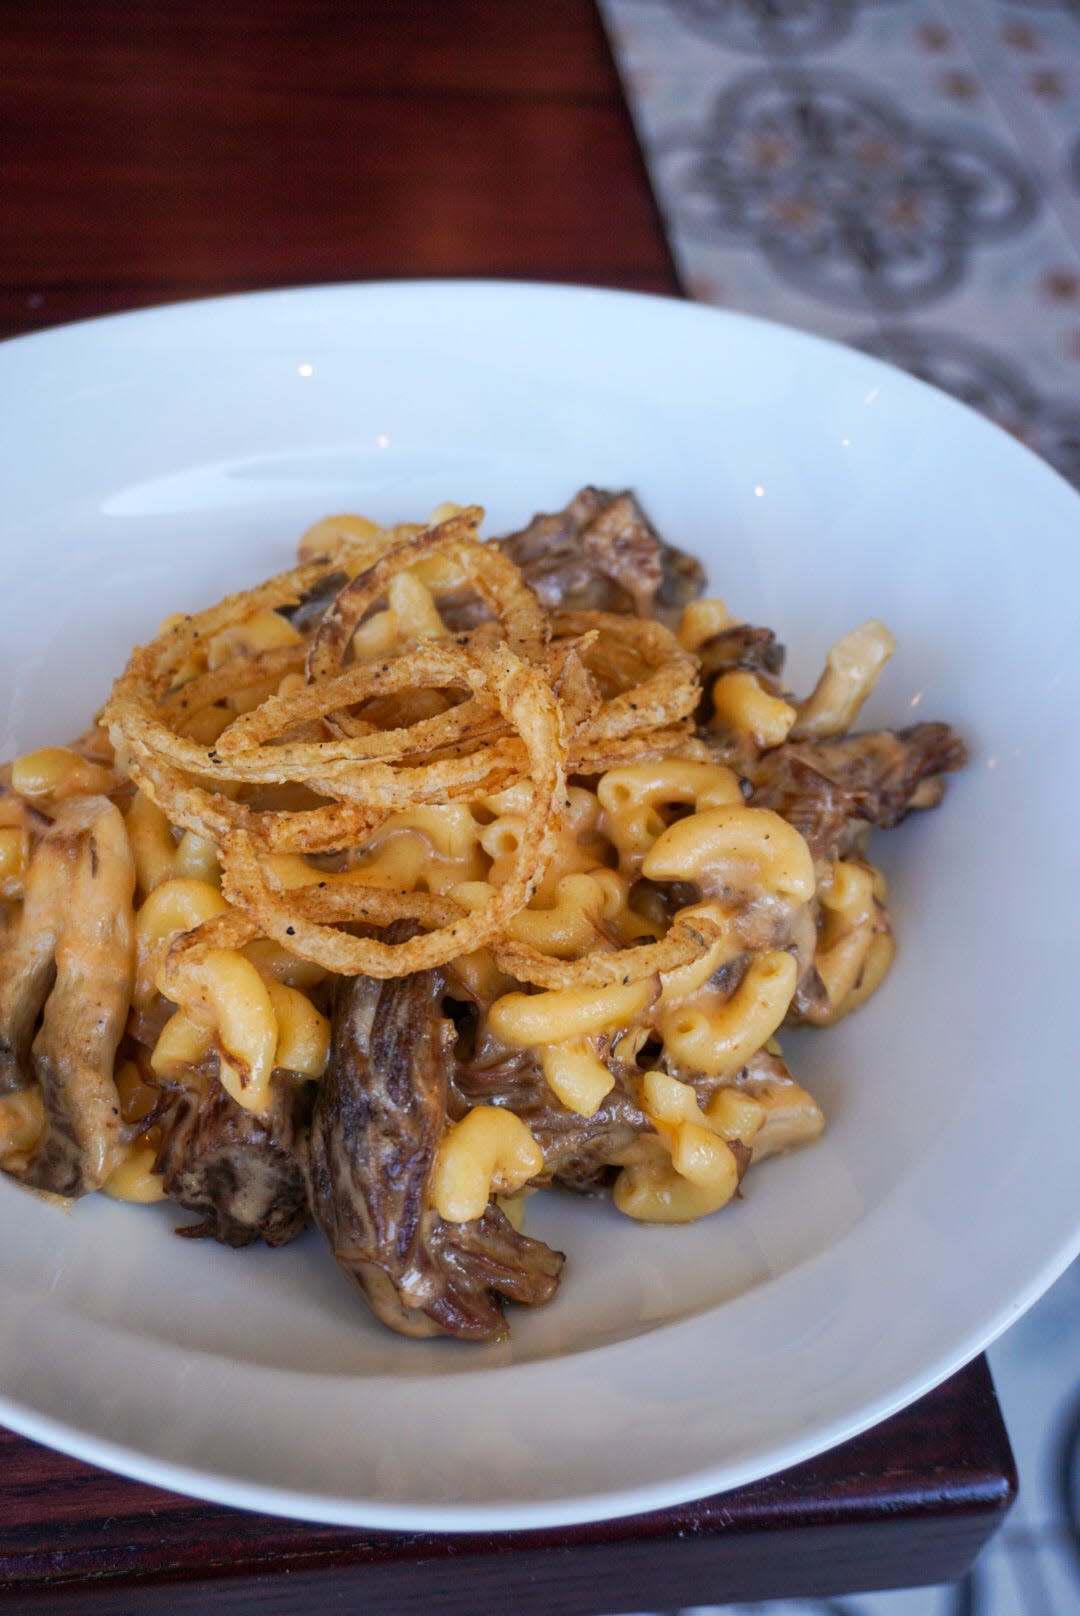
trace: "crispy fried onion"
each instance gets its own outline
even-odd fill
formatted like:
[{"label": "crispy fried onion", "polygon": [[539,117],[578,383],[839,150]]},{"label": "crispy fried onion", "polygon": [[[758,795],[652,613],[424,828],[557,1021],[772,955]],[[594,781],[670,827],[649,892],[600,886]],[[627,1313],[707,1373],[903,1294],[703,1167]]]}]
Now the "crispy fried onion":
[{"label": "crispy fried onion", "polygon": [[[577,773],[594,771],[598,760],[605,768],[617,765],[607,759],[617,755],[620,745],[647,732],[667,729],[690,717],[699,699],[698,662],[661,622],[601,612],[564,612],[554,615],[552,629],[557,642],[568,639],[581,643],[581,656],[587,675],[594,667],[607,684],[625,684],[624,688],[614,690],[577,724],[571,739],[571,766]],[[644,678],[634,678],[640,669]]]},{"label": "crispy fried onion", "polygon": [[[661,939],[570,962],[554,960],[507,935],[508,922],[532,899],[552,860],[566,800],[566,775],[593,778],[620,764],[670,756],[692,748],[692,716],[700,696],[696,662],[662,624],[597,612],[548,615],[514,563],[476,537],[482,511],[472,506],[425,530],[375,530],[344,552],[341,545],[218,605],[172,622],[155,640],[135,650],[101,717],[130,776],[174,824],[217,844],[230,915],[177,941],[174,954],[263,935],[336,974],[399,977],[490,946],[502,969],[542,987],[635,980],[685,964],[709,945],[701,926],[677,923]],[[484,905],[467,911],[447,897],[367,885],[350,863],[386,820],[408,810],[487,798],[519,782],[529,786],[520,839],[504,879]],[[452,591],[470,590],[492,615],[469,633],[409,639],[381,661],[349,661],[355,629],[384,604],[393,577],[432,558]],[[222,631],[332,591],[344,573],[345,580],[305,639],[227,657],[212,667],[208,647]],[[406,917],[424,930],[393,946],[370,934]],[[282,853],[323,859],[317,863],[283,871]]]},{"label": "crispy fried onion", "polygon": [[664,936],[657,940],[568,960],[552,957],[515,938],[502,938],[494,946],[493,953],[500,968],[521,981],[546,989],[626,985],[679,968],[700,957],[721,935],[721,929],[699,914],[688,917],[677,916]]},{"label": "crispy fried onion", "polygon": [[397,544],[342,589],[317,630],[307,658],[310,678],[321,679],[337,671],[344,664],[355,628],[384,595],[393,575],[433,555],[441,555],[459,569],[465,581],[495,614],[507,643],[519,654],[535,660],[549,637],[548,620],[537,598],[525,582],[519,569],[498,551],[481,543],[476,536],[483,511],[474,505],[419,536]]},{"label": "crispy fried onion", "polygon": [[[486,692],[516,730],[527,755],[531,800],[509,876],[487,904],[468,915],[447,902],[436,904],[424,894],[389,894],[332,877],[299,891],[285,889],[272,867],[259,858],[258,842],[250,831],[236,830],[226,839],[222,851],[223,891],[229,900],[256,918],[266,934],[289,949],[340,974],[384,978],[412,973],[440,964],[491,942],[533,895],[554,854],[565,800],[565,747],[560,710],[542,675],[505,648],[472,650],[454,647],[426,653],[437,660],[445,659],[442,677],[463,676],[474,689]],[[437,923],[434,930],[395,945],[341,931],[326,921],[385,924],[404,915]],[[359,769],[348,789],[376,792],[375,801],[387,805],[386,781],[365,786],[365,770]],[[470,758],[398,771],[410,778],[427,770],[441,776]]]}]

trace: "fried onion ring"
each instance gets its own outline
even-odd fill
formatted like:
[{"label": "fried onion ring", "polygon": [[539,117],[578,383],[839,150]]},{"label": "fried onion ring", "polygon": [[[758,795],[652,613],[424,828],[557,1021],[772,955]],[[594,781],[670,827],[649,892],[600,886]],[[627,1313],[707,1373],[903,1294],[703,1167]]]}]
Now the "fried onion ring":
[{"label": "fried onion ring", "polygon": [[661,939],[605,952],[596,952],[573,959],[560,959],[543,953],[531,945],[512,938],[501,938],[493,946],[493,953],[499,967],[519,980],[544,989],[560,989],[570,987],[625,985],[687,965],[702,955],[721,935],[720,928],[699,916],[687,921],[677,916],[667,932]]},{"label": "fried onion ring", "polygon": [[[508,920],[529,902],[553,855],[565,805],[565,747],[560,710],[542,674],[505,647],[494,650],[444,649],[441,654],[459,663],[473,689],[488,692],[506,721],[516,729],[526,753],[532,798],[508,879],[487,904],[475,911],[441,922],[434,930],[397,945],[351,935],[305,915],[293,894],[274,889],[273,880],[260,860],[258,842],[249,830],[237,829],[225,838],[222,847],[223,890],[229,901],[256,918],[266,934],[294,953],[342,974],[390,978],[436,966],[489,943],[500,934]],[[335,917],[338,921],[370,919],[362,906],[385,902],[386,892],[351,884],[328,887],[322,890],[349,894],[354,907]],[[425,895],[406,894],[409,903]]]},{"label": "fried onion ring", "polygon": [[[636,980],[690,962],[704,946],[700,930],[677,922],[661,940],[573,961],[556,961],[505,935],[509,919],[527,904],[550,864],[565,799],[565,775],[591,779],[623,763],[673,755],[692,745],[691,716],[700,700],[695,660],[661,624],[600,612],[545,613],[516,565],[475,537],[482,512],[472,506],[427,529],[378,530],[351,548],[346,579],[305,643],[270,649],[205,670],[204,646],[223,629],[242,623],[259,610],[289,607],[341,577],[343,544],[246,592],[176,622],[134,653],[102,716],[133,779],[176,825],[216,843],[226,894],[243,920],[229,919],[238,936],[263,934],[330,971],[384,977],[410,973],[491,944],[501,967],[540,987]],[[493,795],[515,784],[528,784],[530,801],[508,879],[480,909],[466,913],[444,899],[367,887],[350,872],[311,871],[310,883],[284,885],[272,859],[279,853],[354,855],[385,821],[398,812]],[[455,586],[473,589],[495,617],[467,633],[414,640],[386,660],[346,665],[353,634],[400,571],[437,555]],[[198,714],[303,667],[307,681],[297,689],[269,694],[229,721],[209,746],[183,732]],[[381,926],[403,917],[427,929],[405,943],[390,945],[346,928]],[[416,720],[381,729],[362,714],[408,709],[410,696]],[[423,692],[442,693],[443,712],[415,699]],[[203,946],[195,935],[183,947]]]},{"label": "fried onion ring", "polygon": [[[639,731],[667,727],[692,715],[701,698],[697,659],[680,645],[676,637],[661,622],[599,612],[560,612],[554,616],[552,627],[556,639],[597,634],[601,645],[609,639],[630,649],[650,671],[646,680],[609,697],[593,716],[584,718],[575,730],[571,747],[581,750],[615,740],[621,740]],[[585,667],[589,666],[587,648],[584,653]]]},{"label": "fried onion ring", "polygon": [[477,540],[476,535],[483,511],[473,505],[419,536],[396,545],[343,588],[317,628],[308,656],[308,673],[311,680],[324,679],[339,671],[344,664],[354,631],[370,609],[384,596],[391,577],[433,554],[445,555],[461,568],[467,582],[493,611],[501,626],[503,638],[516,653],[535,661],[548,638],[548,620],[538,600],[521,575],[520,570],[499,551]]}]

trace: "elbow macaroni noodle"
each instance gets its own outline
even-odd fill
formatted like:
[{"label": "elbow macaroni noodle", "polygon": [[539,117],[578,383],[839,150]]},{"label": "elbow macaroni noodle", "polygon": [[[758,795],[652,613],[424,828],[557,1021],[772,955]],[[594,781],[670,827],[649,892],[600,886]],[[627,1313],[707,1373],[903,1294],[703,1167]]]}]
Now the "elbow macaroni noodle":
[{"label": "elbow macaroni noodle", "polygon": [[483,1215],[493,1194],[510,1195],[519,1190],[543,1168],[543,1155],[523,1121],[513,1113],[502,1108],[477,1105],[446,1131],[437,1154],[432,1183],[432,1201],[439,1214],[449,1222],[468,1222]]},{"label": "elbow macaroni noodle", "polygon": [[799,705],[796,724],[791,732],[796,739],[829,737],[844,733],[854,721],[861,707],[874,688],[884,666],[895,650],[895,640],[887,628],[877,620],[871,620],[838,641],[828,653],[825,669],[810,696]]},{"label": "elbow macaroni noodle", "polygon": [[759,748],[769,748],[781,744],[791,731],[798,715],[794,707],[765,689],[755,676],[747,671],[736,670],[724,673],[717,678],[712,689],[712,700],[715,717],[734,731],[746,734]]},{"label": "elbow macaroni noodle", "polygon": [[694,881],[706,896],[721,898],[730,894],[759,894],[778,899],[808,902],[815,892],[815,880],[812,857],[801,834],[771,809],[742,806],[728,806],[696,813],[663,830],[641,865],[647,878],[663,881]]},{"label": "elbow macaroni noodle", "polygon": [[[834,645],[816,689],[800,703],[750,667],[721,667],[706,694],[717,727],[737,748],[721,761],[686,729],[666,743],[668,755],[623,754],[595,773],[567,771],[559,822],[527,897],[496,938],[462,951],[445,969],[452,993],[484,1003],[489,1054],[533,1062],[548,1103],[583,1121],[616,1104],[636,1106],[642,1122],[632,1145],[611,1155],[614,1205],[633,1219],[674,1224],[715,1212],[734,1197],[748,1164],[817,1136],[822,1113],[782,1066],[773,1037],[792,1018],[824,1025],[850,1012],[882,982],[894,950],[881,876],[859,856],[816,860],[802,834],[774,809],[753,805],[734,757],[844,732],[857,713],[894,645],[886,629],[872,621]],[[230,934],[239,913],[212,823],[178,825],[158,802],[152,778],[137,772],[121,803],[136,874],[134,1010],[155,1033],[143,1069],[117,1076],[132,1134],[129,1151],[104,1184],[107,1194],[142,1203],[163,1197],[154,1127],[139,1132],[129,1096],[152,1085],[218,1081],[237,1106],[258,1114],[268,1107],[274,1082],[319,1082],[331,1053],[326,966],[255,925]],[[533,815],[534,784],[528,779],[411,805],[365,821],[348,856],[313,862],[303,840],[281,840],[265,861],[274,892],[329,903],[358,887],[384,902],[426,893],[436,916],[484,914],[519,873],[519,855]],[[281,611],[262,606],[190,647],[165,702],[180,713],[183,742],[213,748],[233,723],[272,697],[299,699],[306,689],[304,636]],[[447,1126],[434,1156],[431,1203],[446,1222],[469,1222],[546,1174],[544,1153],[525,1121],[505,1105],[475,1104]],[[15,760],[0,798],[0,901],[18,905],[34,845],[26,805],[53,805],[74,794],[117,792],[130,759],[111,768],[68,748],[46,748]],[[349,656],[366,669],[409,646],[449,640],[438,597],[470,580],[467,566],[437,549],[390,576],[383,597],[349,629]],[[360,583],[392,539],[419,535],[420,528],[387,529],[345,514],[316,524],[301,542],[301,562],[327,557]],[[40,1096],[31,1092],[0,1097],[0,1166],[21,1161],[44,1127]],[[687,605],[675,649],[694,654],[738,624],[719,599]],[[514,971],[535,957],[566,966],[609,959],[610,972],[570,986]],[[402,725],[448,711],[451,698],[420,691]],[[623,667],[634,647],[611,645],[596,667]],[[584,688],[582,666],[569,657],[566,690]],[[300,739],[329,733],[327,714],[317,715]],[[377,730],[357,709],[345,734]],[[637,963],[670,944],[653,970]],[[245,813],[244,793],[234,791],[232,813]],[[454,521],[462,508],[448,505],[436,517]],[[820,992],[799,997],[811,976]]]},{"label": "elbow macaroni noodle", "polygon": [[796,987],[797,965],[791,954],[776,950],[752,961],[735,992],[728,998],[703,990],[691,1000],[665,1010],[657,1023],[666,1048],[677,1067],[711,1076],[732,1076],[772,1037],[786,1017]]}]

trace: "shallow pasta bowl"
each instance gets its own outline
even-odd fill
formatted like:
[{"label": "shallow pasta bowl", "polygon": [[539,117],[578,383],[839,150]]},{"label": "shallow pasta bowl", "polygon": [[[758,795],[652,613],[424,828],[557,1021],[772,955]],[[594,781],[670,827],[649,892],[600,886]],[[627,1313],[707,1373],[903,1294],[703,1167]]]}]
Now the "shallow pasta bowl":
[{"label": "shallow pasta bowl", "polygon": [[2,757],[81,731],[127,656],[167,613],[204,604],[287,565],[298,534],[318,515],[352,508],[385,520],[416,519],[444,499],[485,504],[492,533],[559,506],[583,483],[634,488],[664,535],[707,561],[712,589],[787,642],[792,687],[808,688],[831,641],[872,615],[885,618],[900,644],[865,718],[883,725],[946,717],[967,739],[973,759],[940,808],[874,840],[888,876],[900,955],[883,990],[838,1028],[791,1037],[785,1052],[829,1118],[820,1144],[754,1170],[742,1201],[689,1228],[640,1227],[604,1205],[551,1195],[530,1202],[530,1229],[570,1255],[556,1302],[513,1317],[509,1346],[400,1341],[365,1314],[314,1234],[281,1251],[235,1251],[174,1239],[175,1212],[89,1198],[69,1217],[0,1181],[0,1419],[25,1434],[140,1478],[228,1503],[329,1521],[409,1528],[519,1527],[615,1516],[740,1484],[838,1443],[918,1397],[981,1350],[1047,1288],[1080,1246],[1080,1088],[1071,1069],[1073,896],[1077,866],[1080,499],[1028,451],[940,393],[857,353],[756,321],[672,302],[581,289],[457,283],[325,288],[218,300],[72,326],[0,348],[0,381],[7,399],[0,548],[7,582],[0,666]]}]

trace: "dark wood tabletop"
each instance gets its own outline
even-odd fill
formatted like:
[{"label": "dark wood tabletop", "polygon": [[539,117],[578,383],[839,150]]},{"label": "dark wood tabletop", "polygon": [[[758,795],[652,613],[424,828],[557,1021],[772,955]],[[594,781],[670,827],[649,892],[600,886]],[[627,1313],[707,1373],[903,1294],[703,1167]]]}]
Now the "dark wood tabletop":
[{"label": "dark wood tabletop", "polygon": [[[492,276],[590,282],[678,296],[681,292],[599,19],[587,0],[149,0],[0,0],[0,175],[5,229],[0,237],[0,334],[11,336],[76,318],[216,293],[313,282],[412,276]],[[928,1397],[860,1438],[792,1471],[726,1495],[634,1519],[554,1531],[441,1537],[316,1527],[204,1505],[115,1477],[0,1431],[0,1611],[202,1614],[223,1608],[295,1616],[315,1611],[597,1613],[909,1585],[959,1577],[1008,1509],[1017,1486],[1009,1446],[985,1363],[980,1359]]]},{"label": "dark wood tabletop", "polygon": [[226,7],[211,0],[0,0],[4,229],[0,244],[0,330],[7,335],[89,315],[216,293],[312,282],[408,276],[497,276],[590,282],[677,295],[679,288],[600,22],[588,0],[235,0]]}]

